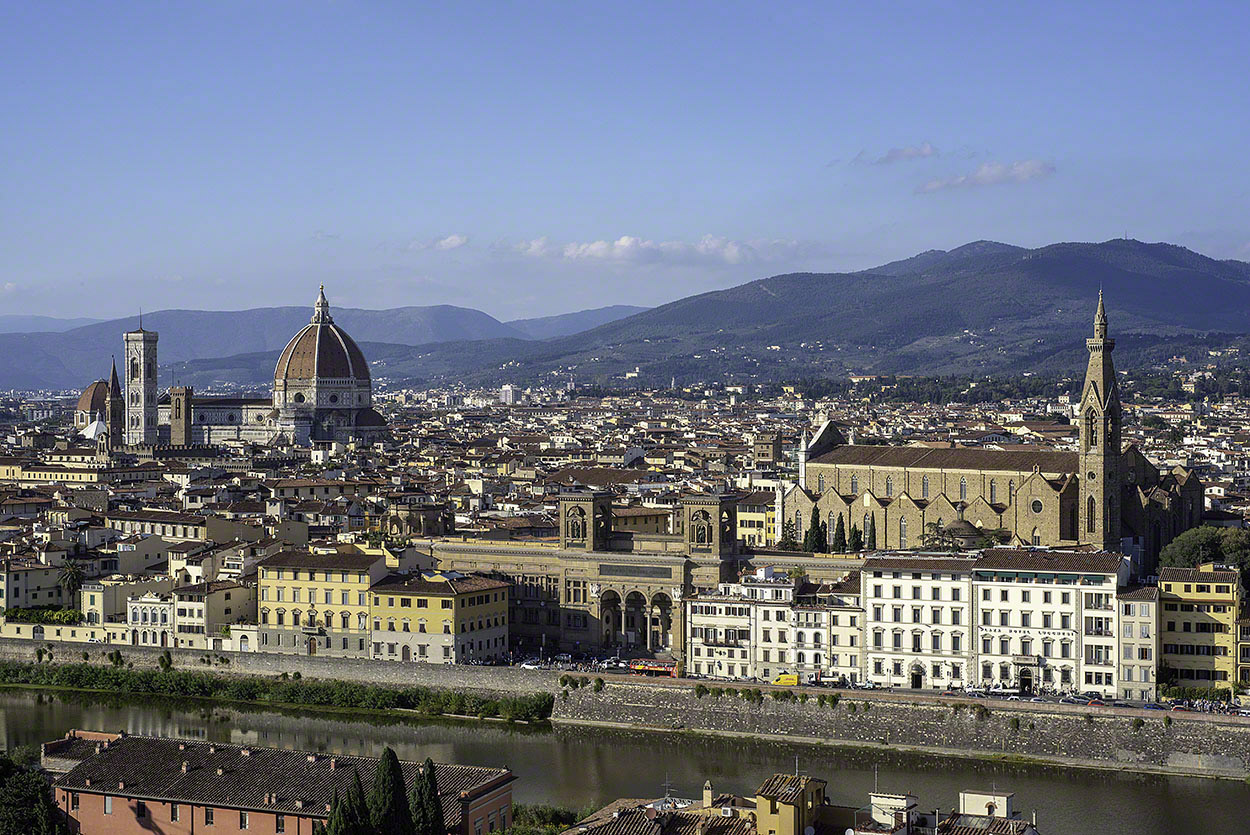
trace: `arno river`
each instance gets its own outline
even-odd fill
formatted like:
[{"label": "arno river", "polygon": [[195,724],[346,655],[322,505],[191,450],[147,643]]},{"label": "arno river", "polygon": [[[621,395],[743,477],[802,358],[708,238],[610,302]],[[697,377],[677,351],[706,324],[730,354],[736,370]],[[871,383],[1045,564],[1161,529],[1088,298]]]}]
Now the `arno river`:
[{"label": "arno river", "polygon": [[1036,809],[1042,835],[1182,835],[1250,832],[1250,786],[1237,782],[980,762],[752,740],[712,739],[679,735],[572,728],[531,729],[491,723],[403,722],[316,713],[276,712],[154,700],[4,690],[0,692],[0,714],[4,747],[44,742],[74,728],[205,739],[264,746],[373,755],[389,744],[402,758],[509,767],[516,774],[515,801],[580,807],[598,805],[619,797],[658,797],[667,778],[677,796],[699,798],[703,781],[710,778],[717,792],[751,793],[765,775],[795,769],[828,780],[828,794],[834,803],[864,805],[875,782],[883,791],[914,793],[924,808],[953,808],[959,789],[994,787],[1015,791],[1017,806],[1027,814]]}]

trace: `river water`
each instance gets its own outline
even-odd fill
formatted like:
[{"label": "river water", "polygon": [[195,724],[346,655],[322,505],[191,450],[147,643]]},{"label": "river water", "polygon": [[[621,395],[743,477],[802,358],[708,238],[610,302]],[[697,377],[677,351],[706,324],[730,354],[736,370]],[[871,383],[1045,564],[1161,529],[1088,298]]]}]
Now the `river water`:
[{"label": "river water", "polygon": [[764,777],[778,771],[800,771],[827,780],[832,803],[863,805],[875,784],[883,791],[915,793],[924,808],[952,809],[960,789],[995,788],[1014,791],[1017,807],[1028,815],[1035,809],[1042,835],[1213,835],[1250,832],[1250,786],[1239,782],[998,763],[745,739],[741,740],[579,728],[530,728],[491,723],[403,720],[217,706],[205,703],[13,690],[0,690],[0,725],[4,747],[44,742],[75,728],[202,739],[252,745],[377,756],[389,744],[401,758],[508,767],[516,774],[515,801],[579,807],[597,806],[619,797],[647,798],[663,796],[666,779],[676,796],[699,798],[703,781],[710,778],[716,791],[751,794]]}]

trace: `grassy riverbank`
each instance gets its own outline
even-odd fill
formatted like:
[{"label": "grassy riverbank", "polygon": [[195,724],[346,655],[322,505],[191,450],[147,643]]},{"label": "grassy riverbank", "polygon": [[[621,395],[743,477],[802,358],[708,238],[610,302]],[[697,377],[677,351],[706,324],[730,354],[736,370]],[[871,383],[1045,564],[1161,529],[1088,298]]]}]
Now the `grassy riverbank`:
[{"label": "grassy riverbank", "polygon": [[252,676],[224,676],[202,671],[162,670],[139,670],[78,664],[35,664],[0,661],[0,685],[55,688],[147,696],[168,696],[178,698],[216,699],[281,707],[330,708],[340,710],[400,711],[427,716],[471,716],[516,721],[543,721],[550,717],[555,698],[547,692],[515,697],[489,698],[459,692],[418,687],[400,688],[341,681],[303,680],[297,677],[267,678]]}]

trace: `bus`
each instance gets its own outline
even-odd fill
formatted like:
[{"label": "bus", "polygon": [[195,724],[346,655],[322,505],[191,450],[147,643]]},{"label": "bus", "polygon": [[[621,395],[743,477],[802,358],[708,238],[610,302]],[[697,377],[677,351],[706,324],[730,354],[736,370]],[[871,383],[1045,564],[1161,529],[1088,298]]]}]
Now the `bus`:
[{"label": "bus", "polygon": [[630,673],[638,675],[663,676],[676,678],[680,676],[679,666],[676,661],[671,661],[652,659],[637,659],[629,662],[628,669]]}]

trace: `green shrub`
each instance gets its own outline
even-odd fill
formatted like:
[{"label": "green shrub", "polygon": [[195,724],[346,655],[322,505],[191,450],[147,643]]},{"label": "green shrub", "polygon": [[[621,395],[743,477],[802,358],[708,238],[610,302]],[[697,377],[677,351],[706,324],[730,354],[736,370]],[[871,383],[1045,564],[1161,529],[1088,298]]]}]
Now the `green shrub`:
[{"label": "green shrub", "polygon": [[206,672],[123,668],[116,662],[110,667],[97,667],[81,664],[52,666],[0,661],[0,683],[101,690],[122,693],[225,699],[316,706],[386,710],[404,709],[427,715],[497,716],[509,721],[549,719],[555,698],[548,693],[490,699],[468,694],[416,687],[403,689],[344,681],[301,681],[298,673],[271,678],[253,677],[220,677]]},{"label": "green shrub", "polygon": [[1012,717],[1009,723],[1012,731],[1019,731],[1021,723],[1019,717]]},{"label": "green shrub", "polygon": [[696,697],[701,699],[710,693],[709,689],[701,683],[698,683],[694,689],[694,693]]},{"label": "green shrub", "polygon": [[604,688],[605,684],[603,678],[595,677],[593,685],[593,692],[601,692]]},{"label": "green shrub", "polygon": [[1134,730],[1139,730],[1143,727],[1145,723],[1143,719],[1139,717],[1135,717],[1133,721],[1133,726]]}]

